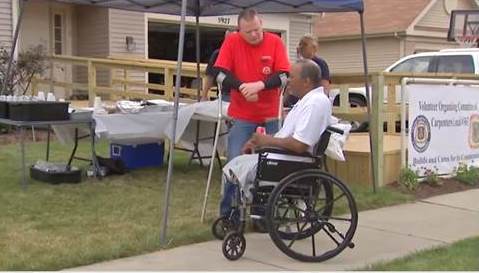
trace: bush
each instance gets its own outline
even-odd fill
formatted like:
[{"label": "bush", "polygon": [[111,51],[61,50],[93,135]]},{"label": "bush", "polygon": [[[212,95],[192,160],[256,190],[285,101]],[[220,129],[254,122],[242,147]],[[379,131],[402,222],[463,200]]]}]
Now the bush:
[{"label": "bush", "polygon": [[14,60],[11,65],[11,70],[9,75],[9,79],[5,79],[7,73],[10,56],[10,51],[2,45],[0,48],[0,83],[2,87],[5,80],[7,80],[6,90],[2,90],[2,95],[12,95],[16,90],[18,95],[19,93],[23,95],[28,91],[31,81],[35,75],[42,75],[45,71],[47,67],[45,50],[42,45],[37,45],[39,46],[32,47],[25,51],[19,53],[17,60]]},{"label": "bush", "polygon": [[432,169],[428,169],[430,168],[423,167],[424,173],[423,171],[424,177],[424,181],[430,185],[433,186],[439,186],[443,183],[439,180],[438,170],[437,166]]},{"label": "bush", "polygon": [[464,162],[460,162],[458,166],[454,170],[455,174],[455,178],[459,181],[465,183],[469,185],[474,185],[478,182],[479,176],[479,171],[478,169],[471,166],[469,166],[465,163]]},{"label": "bush", "polygon": [[406,167],[407,168],[403,168],[400,170],[399,179],[399,183],[407,189],[411,191],[412,191],[416,190],[419,184],[419,177],[417,173],[417,170],[416,172]]}]

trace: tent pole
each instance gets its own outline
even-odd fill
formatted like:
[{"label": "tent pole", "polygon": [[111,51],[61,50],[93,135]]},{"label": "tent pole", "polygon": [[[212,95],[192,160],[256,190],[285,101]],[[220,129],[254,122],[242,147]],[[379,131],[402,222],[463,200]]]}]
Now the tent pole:
[{"label": "tent pole", "polygon": [[[368,119],[368,123],[371,124],[371,108],[372,106],[371,101],[370,90],[368,82],[368,67],[367,58],[366,41],[364,24],[363,11],[359,12],[360,18],[361,36],[362,46],[363,67],[364,73],[364,81],[366,93],[367,105]],[[376,174],[374,170],[375,166],[374,167],[375,157],[379,155],[374,154],[373,144],[371,130],[368,130],[371,158],[371,170],[373,182],[373,192],[376,192],[376,184],[377,180],[376,178]]]},{"label": "tent pole", "polygon": [[200,34],[199,15],[199,4],[200,6],[199,0],[197,0],[196,2],[197,8],[196,6],[197,11],[196,18],[196,36],[195,34],[196,42],[196,65],[197,71],[196,75],[198,83],[197,86],[197,101],[200,101],[201,90],[202,86],[200,84],[200,45],[201,47],[200,40]]},{"label": "tent pole", "polygon": [[[202,85],[200,79],[200,37],[199,14],[199,0],[196,0],[196,8],[197,12],[195,16],[196,24],[195,33],[196,47],[196,73],[197,87],[196,85],[197,91],[197,102],[201,101],[200,100],[201,92]],[[190,159],[190,164],[193,157],[194,159],[196,154],[199,161],[201,167],[203,165],[202,157],[199,149],[199,144],[200,124],[200,120],[196,120],[196,124],[195,141],[193,145],[193,150]]]},{"label": "tent pole", "polygon": [[[19,33],[25,8],[24,7],[25,3],[23,2],[27,0],[20,0],[19,6],[20,12],[17,21],[13,39],[12,44],[9,61],[8,63],[7,70],[4,77],[1,91],[0,92],[1,95],[5,94],[6,89],[8,84],[10,81],[10,75],[11,73],[14,56],[16,49]],[[12,17],[13,19],[13,15],[12,13]]]},{"label": "tent pole", "polygon": [[168,168],[167,174],[165,194],[164,203],[164,209],[162,225],[160,236],[160,242],[163,247],[167,245],[166,237],[167,231],[168,213],[170,194],[170,190],[173,166],[174,152],[174,146],[176,139],[176,130],[178,117],[179,99],[179,92],[181,84],[181,77],[182,65],[184,46],[185,28],[185,24],[186,10],[187,0],[182,0],[180,29],[178,47],[177,66],[176,73],[175,92],[175,96],[173,116],[172,137],[170,140]]}]

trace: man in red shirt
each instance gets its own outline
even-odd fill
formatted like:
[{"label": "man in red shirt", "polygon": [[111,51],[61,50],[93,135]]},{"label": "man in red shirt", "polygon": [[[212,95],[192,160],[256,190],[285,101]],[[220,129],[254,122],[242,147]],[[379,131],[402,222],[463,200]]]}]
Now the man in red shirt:
[{"label": "man in red shirt", "polygon": [[[227,114],[233,119],[228,138],[228,161],[240,155],[242,147],[252,135],[258,126],[265,126],[267,134],[274,134],[279,128],[278,116],[279,110],[280,87],[286,84],[287,76],[290,66],[284,44],[279,36],[268,32],[263,32],[262,22],[257,13],[254,9],[245,9],[238,15],[238,32],[228,35],[222,45],[215,66],[223,77],[218,76],[217,80],[231,88],[231,101]],[[230,185],[226,185],[220,210],[220,215],[227,215],[235,188]]]}]

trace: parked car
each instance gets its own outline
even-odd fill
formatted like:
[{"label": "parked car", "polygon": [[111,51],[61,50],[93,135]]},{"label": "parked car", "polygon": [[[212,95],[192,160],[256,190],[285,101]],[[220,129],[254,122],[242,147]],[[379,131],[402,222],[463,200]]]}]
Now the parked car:
[{"label": "parked car", "polygon": [[[420,73],[458,73],[479,74],[479,48],[459,48],[457,49],[444,49],[439,51],[419,53],[403,57],[384,70],[385,72]],[[365,88],[349,88],[349,100],[351,107],[359,107],[367,105]],[[339,89],[334,89],[329,93],[335,106],[339,106]],[[358,131],[363,131],[367,129],[367,123],[353,123],[353,130]],[[400,103],[400,92],[396,92],[396,101]]]}]

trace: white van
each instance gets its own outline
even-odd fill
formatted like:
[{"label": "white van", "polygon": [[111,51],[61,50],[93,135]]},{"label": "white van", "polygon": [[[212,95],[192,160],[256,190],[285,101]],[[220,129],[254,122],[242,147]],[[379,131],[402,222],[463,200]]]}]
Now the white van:
[{"label": "white van", "polygon": [[[479,48],[462,48],[458,49],[446,49],[434,52],[419,53],[407,56],[402,58],[384,70],[385,72],[422,73],[460,73],[479,74]],[[350,90],[349,99],[351,106],[366,106],[366,96],[364,88],[351,88]],[[330,95],[335,106],[339,105],[339,90],[337,89],[332,90]]]},{"label": "white van", "polygon": [[[384,72],[413,73],[456,73],[479,74],[479,48],[460,48],[456,49],[444,49],[439,51],[419,53],[407,56],[402,58],[385,69]],[[359,88],[349,88],[349,100],[351,107],[356,107],[367,106],[365,87]],[[330,91],[330,96],[335,106],[339,106],[339,89],[334,89]],[[361,124],[353,122],[353,131],[364,131],[367,127],[366,123]],[[396,101],[400,103],[400,92],[396,92]]]}]

